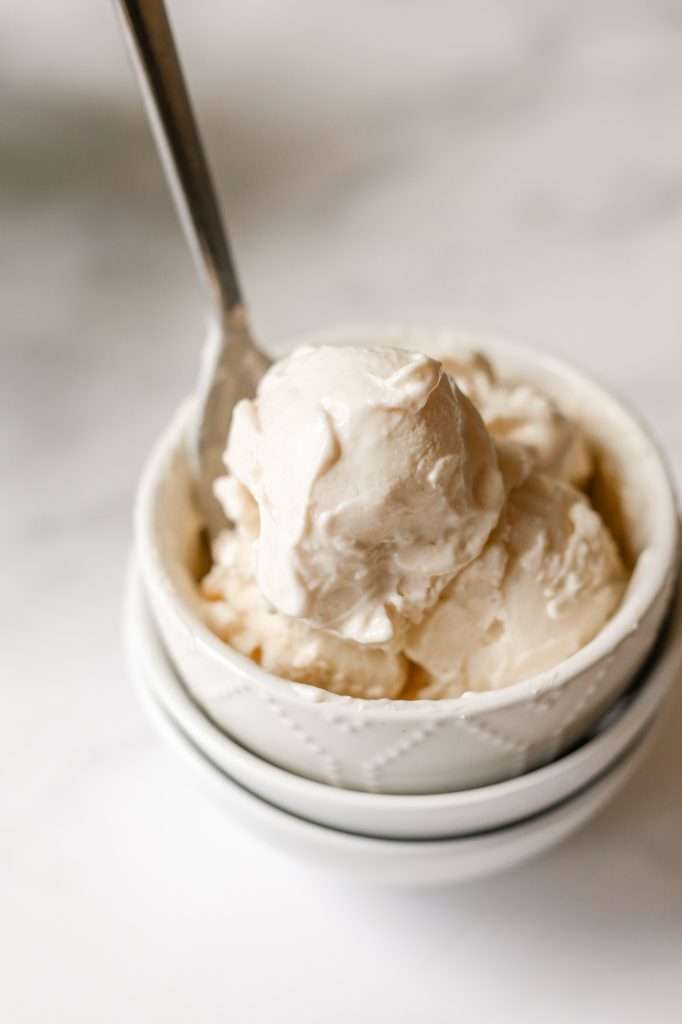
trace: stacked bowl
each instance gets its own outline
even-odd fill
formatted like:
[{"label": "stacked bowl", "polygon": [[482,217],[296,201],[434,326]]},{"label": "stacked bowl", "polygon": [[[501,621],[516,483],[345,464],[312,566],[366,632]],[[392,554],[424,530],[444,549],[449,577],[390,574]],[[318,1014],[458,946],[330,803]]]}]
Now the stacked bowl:
[{"label": "stacked bowl", "polygon": [[[673,490],[660,453],[640,424],[606,391],[572,368],[532,351],[478,336],[472,345],[491,359],[502,377],[527,381],[545,391],[591,438],[598,460],[591,496],[617,538],[632,572],[621,608],[590,643],[555,668],[505,688],[442,700],[367,700],[345,697],[273,676],[214,637],[203,622],[196,583],[202,569],[201,522],[197,514],[185,444],[192,408],[186,403],[161,438],[144,470],[137,498],[135,551],[126,601],[126,641],[132,673],[150,717],[229,813],[295,854],[368,879],[406,883],[462,880],[508,867],[553,844],[583,823],[625,782],[643,756],[657,712],[682,660],[682,600],[673,601],[677,572],[678,521]],[[472,344],[472,336],[388,331],[378,341],[439,355]],[[303,339],[305,344],[334,343],[377,344],[377,332],[346,331]]]}]

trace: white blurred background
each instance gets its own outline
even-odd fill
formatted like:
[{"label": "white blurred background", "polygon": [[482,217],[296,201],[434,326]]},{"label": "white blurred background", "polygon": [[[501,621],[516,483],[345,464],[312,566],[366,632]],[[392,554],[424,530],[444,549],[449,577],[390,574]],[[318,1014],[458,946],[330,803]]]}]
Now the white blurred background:
[{"label": "white blurred background", "polygon": [[[581,1021],[638,1021],[651,1005],[649,982],[673,994],[672,938],[682,922],[680,871],[605,877],[605,945],[617,941],[620,997],[616,1017],[608,1015],[612,990],[593,965],[584,966],[583,947],[602,919],[569,910],[544,918],[541,900],[580,904],[580,872],[605,872],[592,848],[577,840],[542,867],[516,873],[513,890],[495,882],[490,890],[438,904],[426,896],[409,909],[382,904],[371,937],[362,911],[338,911],[337,927],[323,934],[330,955],[313,958],[321,981],[320,994],[287,1003],[292,967],[270,979],[271,993],[251,989],[253,969],[262,956],[274,963],[300,906],[312,898],[303,878],[278,873],[263,853],[256,928],[244,909],[234,918],[229,938],[213,897],[230,890],[219,836],[219,824],[183,790],[168,759],[149,735],[126,682],[119,642],[119,610],[135,476],[157,431],[194,380],[203,327],[200,296],[154,152],[111,4],[92,0],[0,0],[0,407],[5,445],[2,448],[4,710],[0,716],[0,766],[8,779],[2,821],[2,953],[11,981],[0,988],[0,1019],[15,1021],[212,1020],[211,985],[220,984],[222,947],[239,967],[235,1020],[300,1021],[326,1018],[324,984],[335,989],[339,1015],[363,1013],[353,985],[338,992],[340,970],[357,974],[374,958],[364,985],[395,994],[396,1008],[421,1011],[420,988],[408,980],[416,965],[431,1000],[431,1020],[449,1020],[452,961],[440,953],[453,942],[469,1020],[578,1020],[560,1015],[550,985],[562,982],[548,967],[545,984],[518,1004],[519,1017],[498,1016],[477,964],[497,962],[500,993],[539,955],[546,939],[561,944],[566,972],[587,971],[589,996],[579,1004]],[[345,321],[460,323],[492,327],[569,358],[609,383],[647,418],[682,482],[682,7],[673,0],[174,0],[169,4],[259,337],[276,351],[296,333]],[[660,747],[658,775],[639,782],[639,804],[667,777],[669,796],[640,823],[666,865],[682,862],[682,840],[671,808],[679,778],[679,746]],[[228,880],[261,866],[250,846],[233,845]],[[628,914],[648,914],[665,946],[627,931]],[[606,815],[604,844],[621,842],[629,826]],[[508,943],[495,944],[498,905]],[[168,984],[172,999],[157,1001],[157,985]]]}]

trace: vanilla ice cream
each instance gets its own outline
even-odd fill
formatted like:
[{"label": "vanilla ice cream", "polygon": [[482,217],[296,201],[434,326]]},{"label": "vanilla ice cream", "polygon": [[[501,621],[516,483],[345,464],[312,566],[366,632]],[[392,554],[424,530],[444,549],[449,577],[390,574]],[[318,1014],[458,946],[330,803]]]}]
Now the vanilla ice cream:
[{"label": "vanilla ice cream", "polygon": [[625,586],[625,571],[615,544],[600,517],[576,488],[534,471],[520,486],[512,490],[499,523],[480,556],[459,573],[421,624],[410,629],[404,649],[419,668],[412,685],[411,697],[456,697],[466,690],[487,690],[505,686],[551,667],[577,651],[596,635],[620,602]]},{"label": "vanilla ice cream", "polygon": [[[450,581],[480,553],[501,512],[506,495],[494,445],[473,404],[456,388],[438,360],[397,349],[323,346],[301,348],[272,367],[261,381],[256,397],[236,405],[225,457],[226,467],[253,499],[258,535],[254,540],[257,584],[266,601],[282,614],[363,644],[397,645],[407,623],[419,622]],[[215,491],[230,511],[224,482]]]},{"label": "vanilla ice cream", "polygon": [[236,650],[257,662],[268,671],[293,681],[309,683],[336,693],[365,698],[398,697],[408,677],[408,662],[403,654],[346,640],[275,611],[264,598],[255,580],[255,530],[257,523],[257,508],[249,496],[232,477],[222,488],[222,495],[237,525],[235,529],[222,532],[214,547],[214,566],[200,584],[206,621],[213,631]]},{"label": "vanilla ice cream", "polygon": [[590,642],[619,605],[626,583],[626,572],[608,529],[579,487],[587,485],[594,467],[587,437],[546,396],[526,384],[500,381],[485,357],[473,354],[439,360],[399,349],[325,346],[301,348],[268,370],[254,399],[236,405],[225,455],[226,475],[215,482],[215,492],[233,526],[214,542],[214,566],[200,584],[207,622],[220,638],[274,674],[342,694],[366,698],[440,698],[503,687],[554,666]]},{"label": "vanilla ice cream", "polygon": [[471,400],[478,410],[488,430],[496,440],[514,441],[523,445],[535,457],[537,468],[543,472],[581,488],[587,484],[593,470],[593,457],[588,442],[579,426],[563,415],[552,400],[529,384],[504,382],[499,380],[490,362],[480,354],[463,352],[456,356],[443,358],[445,370],[452,375],[458,386]]}]

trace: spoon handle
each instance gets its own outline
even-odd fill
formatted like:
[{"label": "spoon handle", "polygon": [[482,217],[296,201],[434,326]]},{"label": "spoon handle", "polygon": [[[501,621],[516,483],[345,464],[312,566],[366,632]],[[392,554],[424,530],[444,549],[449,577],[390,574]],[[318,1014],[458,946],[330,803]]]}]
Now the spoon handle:
[{"label": "spoon handle", "polygon": [[241,319],[243,315],[241,291],[209,168],[187,91],[171,28],[163,0],[115,0],[143,95],[146,108],[171,192],[200,277],[209,294],[219,325],[234,312]]}]

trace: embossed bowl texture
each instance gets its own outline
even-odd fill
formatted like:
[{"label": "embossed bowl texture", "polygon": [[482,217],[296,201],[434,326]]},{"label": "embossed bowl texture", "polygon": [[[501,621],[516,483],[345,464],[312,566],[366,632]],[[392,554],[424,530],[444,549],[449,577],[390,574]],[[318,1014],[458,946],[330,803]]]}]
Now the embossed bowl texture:
[{"label": "embossed bowl texture", "polygon": [[324,826],[285,811],[238,784],[186,736],[148,688],[139,660],[133,655],[130,666],[140,701],[153,728],[186,766],[197,787],[233,828],[237,823],[268,844],[312,869],[357,883],[405,888],[459,884],[507,871],[552,848],[589,822],[621,789],[641,765],[656,738],[655,722],[602,774],[590,784],[544,812],[502,828],[471,835],[415,841],[360,835]]},{"label": "embossed bowl texture", "polygon": [[404,795],[363,792],[332,787],[284,770],[253,754],[219,729],[193,699],[168,657],[152,617],[135,560],[131,564],[124,609],[124,631],[129,664],[134,679],[159,705],[187,739],[233,781],[274,806],[306,820],[345,832],[385,839],[422,840],[469,836],[503,828],[544,812],[578,793],[609,771],[650,727],[682,666],[682,589],[678,586],[673,608],[659,640],[634,685],[596,724],[582,744],[547,765],[504,782],[471,789],[435,794]]},{"label": "embossed bowl texture", "polygon": [[654,442],[634,416],[606,390],[579,371],[554,358],[478,333],[434,332],[346,328],[298,339],[296,344],[388,344],[439,354],[473,347],[489,356],[503,377],[537,384],[584,427],[594,444],[599,462],[592,496],[612,528],[632,569],[624,601],[610,621],[589,644],[554,668],[503,689],[436,701],[366,700],[344,697],[271,675],[218,639],[202,621],[196,583],[200,562],[200,522],[194,502],[184,439],[193,407],[185,402],[157,443],[143,471],[137,497],[135,519],[136,554],[152,612],[164,642],[189,691],[219,728],[257,755],[292,772],[332,786],[382,793],[413,794],[441,793],[482,786],[512,778],[548,762],[575,744],[625,691],[652,648],[670,600],[676,573],[678,524],[675,499],[666,466]]}]

